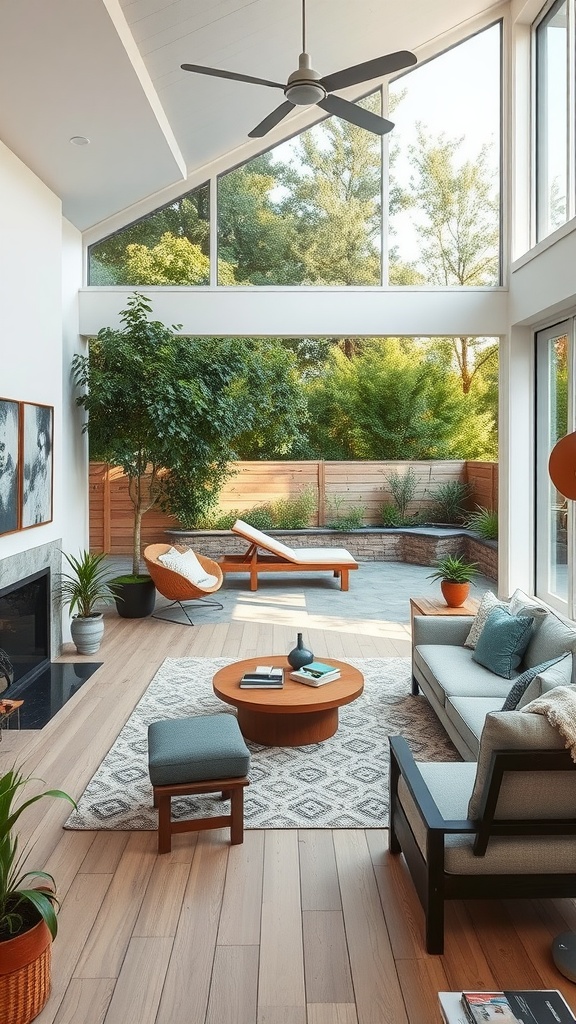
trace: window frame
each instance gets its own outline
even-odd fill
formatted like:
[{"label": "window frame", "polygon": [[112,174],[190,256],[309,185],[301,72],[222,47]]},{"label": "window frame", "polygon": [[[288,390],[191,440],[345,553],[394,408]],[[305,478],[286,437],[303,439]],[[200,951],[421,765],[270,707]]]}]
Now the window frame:
[{"label": "window frame", "polygon": [[553,537],[551,509],[551,491],[553,487],[548,472],[548,462],[550,454],[550,417],[551,413],[550,392],[550,345],[554,340],[567,335],[567,365],[568,383],[567,406],[567,431],[573,431],[576,425],[574,404],[575,380],[576,371],[575,358],[576,317],[571,316],[536,332],[534,338],[536,378],[535,399],[535,547],[535,593],[549,605],[569,617],[575,617],[575,595],[576,589],[574,529],[575,521],[574,502],[567,502],[567,585],[565,598],[554,592],[552,580],[554,570],[558,563],[551,560],[550,548]]},{"label": "window frame", "polygon": [[[542,9],[532,25],[532,55],[531,59],[533,83],[532,152],[533,181],[532,198],[533,221],[532,240],[533,244],[543,241],[574,217],[576,213],[576,54],[576,9],[575,0],[551,0]],[[565,130],[566,160],[564,179],[566,190],[565,216],[562,224],[550,227],[549,218],[550,210],[548,200],[544,205],[542,189],[542,175],[544,171],[546,186],[548,182],[548,164],[546,156],[547,137],[542,128],[542,114],[540,100],[540,78],[543,48],[539,44],[539,32],[543,30],[564,3],[566,4],[566,105]]]}]

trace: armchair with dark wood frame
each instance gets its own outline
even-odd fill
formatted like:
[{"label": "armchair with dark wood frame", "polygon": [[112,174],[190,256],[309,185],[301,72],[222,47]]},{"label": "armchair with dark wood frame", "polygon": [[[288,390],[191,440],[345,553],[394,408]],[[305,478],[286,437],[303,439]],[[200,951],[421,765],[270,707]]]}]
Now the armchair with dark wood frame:
[{"label": "armchair with dark wood frame", "polygon": [[[541,716],[524,714],[523,719],[540,719],[535,728],[546,743],[546,733],[551,734],[550,747],[501,749],[480,750],[478,766],[472,762],[442,764],[416,763],[404,738],[390,737],[390,854],[403,853],[425,915],[425,940],[428,953],[442,954],[444,947],[444,906],[445,900],[576,897],[576,768],[558,733]],[[487,717],[519,716],[521,712],[497,712]],[[477,807],[473,817],[469,816],[473,801]]]}]

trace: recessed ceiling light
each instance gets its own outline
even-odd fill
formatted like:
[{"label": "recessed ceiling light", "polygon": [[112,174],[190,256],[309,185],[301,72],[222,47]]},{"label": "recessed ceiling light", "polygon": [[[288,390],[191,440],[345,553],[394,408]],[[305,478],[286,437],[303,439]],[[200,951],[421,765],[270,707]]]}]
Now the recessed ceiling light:
[{"label": "recessed ceiling light", "polygon": [[78,146],[82,146],[89,145],[90,141],[87,137],[81,136],[74,136],[69,139],[71,144]]}]

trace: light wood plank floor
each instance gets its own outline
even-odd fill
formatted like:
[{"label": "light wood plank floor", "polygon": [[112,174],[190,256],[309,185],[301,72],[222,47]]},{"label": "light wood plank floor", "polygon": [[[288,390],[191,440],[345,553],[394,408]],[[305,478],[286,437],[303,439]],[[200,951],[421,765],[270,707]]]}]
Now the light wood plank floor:
[{"label": "light wood plank floor", "polygon": [[[448,909],[446,955],[428,957],[423,947],[423,917],[402,859],[387,855],[387,830],[247,830],[243,846],[230,847],[224,830],[174,838],[172,854],[157,857],[155,833],[67,832],[60,827],[68,812],[62,801],[45,801],[29,810],[25,835],[30,864],[53,871],[61,891],[60,933],[54,946],[53,991],[39,1024],[408,1024],[434,1024],[439,1021],[436,992],[442,989],[559,987],[576,1010],[576,988],[555,971],[549,953],[552,936],[576,925],[576,908],[570,900],[453,903]],[[129,621],[108,613],[100,669],[40,733],[5,733],[0,749],[0,771],[16,760],[47,783],[79,796],[166,654],[241,657],[289,651],[302,618],[297,606],[279,616],[264,601],[252,603],[252,615],[189,628],[152,619]],[[306,639],[318,656],[408,656],[408,624],[370,622],[364,631],[344,619],[306,630]],[[330,595],[337,615],[338,593]]]}]

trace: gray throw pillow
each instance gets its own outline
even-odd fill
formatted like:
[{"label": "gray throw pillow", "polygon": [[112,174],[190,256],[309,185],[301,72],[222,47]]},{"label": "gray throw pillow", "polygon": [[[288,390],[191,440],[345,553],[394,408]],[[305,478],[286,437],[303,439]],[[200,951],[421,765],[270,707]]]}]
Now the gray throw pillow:
[{"label": "gray throw pillow", "polygon": [[573,655],[569,651],[549,668],[536,675],[525,691],[518,704],[518,710],[521,710],[524,706],[543,694],[559,686],[567,686],[574,683],[573,672]]},{"label": "gray throw pillow", "polygon": [[473,659],[497,675],[510,679],[513,672],[518,666],[529,642],[534,620],[532,616],[514,616],[505,608],[497,607],[490,612],[475,649],[472,654]]},{"label": "gray throw pillow", "polygon": [[503,711],[509,711],[517,709],[519,702],[530,684],[534,678],[562,659],[559,657],[543,663],[540,665],[529,668],[516,678],[511,688],[501,709]]}]

